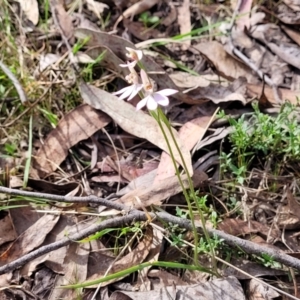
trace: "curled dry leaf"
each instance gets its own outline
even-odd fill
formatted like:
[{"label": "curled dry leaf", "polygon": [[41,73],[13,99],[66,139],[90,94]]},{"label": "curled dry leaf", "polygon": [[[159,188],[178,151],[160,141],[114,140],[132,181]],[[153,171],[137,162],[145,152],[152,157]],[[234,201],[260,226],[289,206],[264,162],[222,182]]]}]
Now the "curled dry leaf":
[{"label": "curled dry leaf", "polygon": [[[80,87],[81,94],[84,101],[93,107],[102,111],[109,115],[123,130],[135,136],[146,139],[153,144],[157,146],[161,149],[169,153],[168,146],[159,126],[153,118],[141,111],[137,111],[132,105],[127,102],[120,100],[115,96],[105,91],[89,85],[82,83]],[[172,130],[184,160],[191,175],[193,174],[193,172],[190,153],[182,143],[178,137],[177,131]],[[179,154],[175,146],[171,136],[166,127],[165,131],[175,157],[176,161],[183,165]]]},{"label": "curled dry leaf", "polygon": [[98,130],[106,126],[112,120],[106,114],[87,105],[81,105],[76,108],[64,116],[55,129],[50,132],[45,141],[43,146],[39,149],[34,162],[34,168],[37,169],[40,177],[53,171],[63,162],[67,155],[69,149],[80,141],[88,138]]},{"label": "curled dry leaf", "polygon": [[[20,3],[21,8],[28,20],[29,20],[35,25],[37,25],[39,20],[39,16],[38,1],[36,0],[15,0]],[[1,4],[4,5],[4,3]]]}]

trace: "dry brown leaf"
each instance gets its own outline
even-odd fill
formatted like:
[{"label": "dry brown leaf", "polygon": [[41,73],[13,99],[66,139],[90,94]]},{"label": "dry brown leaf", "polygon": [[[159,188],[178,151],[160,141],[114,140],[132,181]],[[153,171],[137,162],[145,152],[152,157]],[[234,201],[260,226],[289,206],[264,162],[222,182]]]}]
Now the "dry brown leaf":
[{"label": "dry brown leaf", "polygon": [[142,22],[134,22],[128,19],[124,19],[123,21],[125,29],[126,27],[128,31],[128,32],[132,34],[133,36],[142,41],[147,41],[152,38],[156,38],[158,37],[162,38],[165,37],[165,34],[154,28],[146,28]]},{"label": "dry brown leaf", "polygon": [[76,108],[64,116],[64,118],[60,121],[55,129],[50,132],[45,141],[43,146],[39,150],[36,155],[34,162],[34,168],[38,170],[40,177],[55,170],[64,160],[68,153],[69,149],[80,141],[88,138],[98,130],[106,126],[111,120],[107,115],[100,111],[95,109],[88,105],[81,105]]},{"label": "dry brown leaf", "polygon": [[19,2],[22,10],[26,16],[28,20],[29,20],[35,25],[37,25],[39,20],[39,16],[38,1],[36,0],[17,0],[15,1]]},{"label": "dry brown leaf", "polygon": [[[213,120],[215,116],[203,116],[196,119],[190,121],[183,125],[179,131],[179,136],[181,140],[185,145],[188,150],[192,150],[196,143],[202,139],[209,126]],[[175,168],[171,158],[166,152],[163,152],[161,156],[160,163],[158,167],[156,176],[154,180],[154,184],[158,183],[159,181],[164,179],[175,175]]]},{"label": "dry brown leaf", "polygon": [[87,277],[87,273],[88,261],[90,251],[90,247],[89,243],[80,244],[76,243],[72,243],[68,248],[67,254],[64,261],[64,272],[63,276],[59,276],[55,282],[55,286],[51,295],[48,299],[50,300],[63,299],[76,299],[78,295],[78,291],[70,289],[63,289],[57,288],[64,284],[69,284],[75,282],[81,282],[85,281]]},{"label": "dry brown leaf", "polygon": [[[297,99],[299,96],[299,92],[288,89],[279,88],[278,91],[280,98],[284,100],[284,101],[288,101],[293,104],[298,104],[298,100]],[[255,97],[260,98],[262,91],[263,87],[260,83],[260,85],[247,84],[247,94],[251,97]],[[274,92],[271,87],[265,86],[264,89],[264,95],[270,103],[275,104],[273,105],[278,105],[278,104],[275,97]]]},{"label": "dry brown leaf", "polygon": [[251,279],[249,283],[249,290],[248,294],[249,300],[270,300],[276,298],[277,298],[281,295],[278,292],[258,281],[254,279]]},{"label": "dry brown leaf", "polygon": [[215,74],[208,74],[196,76],[185,72],[180,71],[176,71],[169,75],[170,77],[178,87],[185,88],[200,87],[204,87],[208,86],[212,83],[219,82],[217,83],[223,86],[228,86],[228,81]]},{"label": "dry brown leaf", "polygon": [[242,77],[235,80],[228,87],[224,87],[216,84],[211,84],[206,87],[198,88],[194,89],[188,93],[194,100],[195,105],[198,101],[209,100],[216,104],[224,102],[238,101],[245,105],[247,102],[245,95],[247,90],[246,85],[246,78]]},{"label": "dry brown leaf", "polygon": [[183,281],[181,278],[176,275],[174,275],[162,269],[160,270],[156,269],[152,269],[148,274],[149,277],[155,279],[155,278],[159,279],[159,282],[153,282],[153,289],[157,290],[158,289],[166,286],[170,286],[174,285],[178,286],[179,285],[184,286],[182,285],[187,285],[188,283]]},{"label": "dry brown leaf", "polygon": [[[158,261],[159,256],[161,252],[163,245],[164,234],[163,234],[161,230],[159,230],[155,227],[152,227],[153,233],[153,238],[149,253],[147,257],[147,262],[153,262]],[[139,272],[139,274],[138,281],[134,288],[138,288],[141,291],[150,290],[152,285],[148,277],[148,273],[151,268],[151,266],[147,267],[146,267]]]},{"label": "dry brown leaf", "polygon": [[113,29],[116,30],[118,25],[122,20],[123,18],[127,18],[132,17],[148,10],[159,2],[159,0],[141,0],[128,8],[128,9],[124,11],[122,15],[119,17],[114,25]]},{"label": "dry brown leaf", "polygon": [[[243,271],[255,277],[270,276],[278,276],[286,274],[286,271],[282,270],[274,269],[267,267],[257,262],[247,261],[249,260],[238,258],[232,258],[231,262],[230,263],[234,266]],[[249,276],[242,273],[230,266],[227,266],[222,273],[225,277],[230,276],[235,276],[237,279],[242,280],[248,280]]]},{"label": "dry brown leaf", "polygon": [[67,39],[71,39],[73,36],[74,32],[74,28],[73,24],[72,19],[69,15],[65,10],[63,1],[59,0],[50,0],[50,4],[52,8],[53,13],[57,14],[56,15],[57,20],[59,24],[60,28]]},{"label": "dry brown leaf", "polygon": [[87,7],[90,11],[94,12],[97,17],[101,20],[101,13],[102,15],[105,9],[109,9],[109,6],[107,4],[98,2],[99,1],[91,0],[86,0],[87,6]]},{"label": "dry brown leaf", "polygon": [[300,45],[300,34],[299,32],[288,27],[284,25],[281,25],[280,28],[295,42],[296,42],[299,47]]},{"label": "dry brown leaf", "polygon": [[4,244],[4,243],[12,241],[16,239],[17,238],[17,234],[12,223],[12,221],[9,213],[5,213],[6,215],[0,219],[0,245]]},{"label": "dry brown leaf", "polygon": [[234,128],[232,127],[219,127],[221,128],[217,128],[215,132],[208,136],[204,139],[199,141],[196,146],[195,148],[195,152],[196,151],[208,145],[210,145],[216,141],[220,140],[224,138],[230,133],[234,131]]},{"label": "dry brown leaf", "polygon": [[118,192],[117,195],[122,196],[133,190],[138,189],[143,189],[147,188],[152,185],[153,182],[156,175],[156,169],[152,171],[133,180],[125,187]]},{"label": "dry brown leaf", "polygon": [[[93,86],[89,86],[85,84],[81,84],[80,87],[81,94],[85,102],[93,107],[102,111],[109,115],[123,130],[137,137],[146,139],[163,150],[169,153],[168,146],[159,126],[154,119],[142,111],[138,111],[130,104],[103,90],[97,88]],[[178,136],[177,132],[173,130],[174,135],[190,174],[194,174],[191,163],[191,157],[189,152],[183,145]],[[177,162],[178,162],[182,165],[180,156],[168,131],[165,126],[166,134]]]},{"label": "dry brown leaf", "polygon": [[239,14],[235,21],[236,25],[240,30],[244,30],[245,28],[249,29],[250,25],[250,14],[253,0],[245,0],[241,2],[233,1],[231,1],[233,11],[234,10],[238,8],[236,7],[235,7],[238,3],[242,3],[241,4],[238,11]]},{"label": "dry brown leaf", "polygon": [[[149,253],[150,248],[153,242],[153,230],[151,226],[148,226],[142,240],[139,243],[136,248],[126,255],[115,262],[110,270],[107,274],[112,274],[129,268],[136,265],[143,263]],[[107,270],[106,265],[100,272],[89,277],[87,281],[95,280],[102,277],[106,274]],[[114,282],[118,281],[122,279],[127,276],[124,276],[102,283],[102,287]],[[96,286],[90,286],[87,288],[93,288]]]},{"label": "dry brown leaf", "polygon": [[220,43],[216,41],[208,42],[198,44],[193,46],[198,50],[215,66],[220,76],[224,77],[231,81],[240,77],[245,77],[249,83],[257,83],[257,78],[252,73],[251,69],[241,62],[232,57],[225,51],[223,47]]},{"label": "dry brown leaf", "polygon": [[253,233],[259,233],[265,236],[266,236],[270,235],[271,237],[276,238],[280,237],[281,233],[280,231],[275,229],[271,230],[270,229],[267,225],[262,224],[256,221],[243,221],[239,219],[231,219],[229,218],[222,221],[222,222],[218,224],[218,229],[219,229],[225,232],[234,236],[247,235]]},{"label": "dry brown leaf", "polygon": [[300,227],[300,205],[297,201],[294,196],[288,188],[287,190],[287,196],[288,204],[284,206],[282,206],[279,212],[279,216],[277,224],[279,228],[292,229],[299,229]]},{"label": "dry brown leaf", "polygon": [[120,292],[116,292],[114,299],[121,299],[125,295],[131,299],[135,300],[148,299],[156,299],[163,300],[174,299],[178,300],[191,299],[219,300],[246,300],[244,292],[240,283],[235,277],[231,276],[223,279],[215,279],[211,281],[200,283],[193,285],[185,286],[175,285],[159,288],[161,289],[144,292],[130,292],[124,291]]},{"label": "dry brown leaf", "polygon": [[59,216],[48,215],[44,215],[35,223],[22,234],[17,239],[9,248],[8,250],[3,253],[0,257],[0,264],[3,265],[12,261],[28,253],[42,244],[48,234],[53,228],[59,220]]},{"label": "dry brown leaf", "polygon": [[[137,208],[146,207],[153,204],[160,205],[163,200],[169,197],[177,194],[183,191],[176,175],[160,181],[155,184],[149,185],[150,186],[141,190],[139,188],[128,193],[116,201],[121,203],[127,206]],[[199,187],[202,184],[209,178],[204,172],[199,172],[194,175],[192,179],[195,188]],[[181,179],[185,188],[189,188],[189,185],[186,174],[181,177]]]},{"label": "dry brown leaf", "polygon": [[[69,246],[64,246],[32,260],[21,268],[20,274],[27,276],[32,276],[32,273],[37,270],[38,266],[42,264],[54,272],[58,274],[64,274],[68,268],[68,267],[65,263],[67,260],[66,256],[68,256],[69,250]],[[77,218],[69,218],[69,216],[62,215],[57,223],[51,232],[46,238],[42,245],[43,246],[56,242],[66,237],[66,234],[70,235],[77,233],[91,225],[95,224],[96,220],[91,220],[83,222],[78,222]]]},{"label": "dry brown leaf", "polygon": [[295,11],[299,11],[300,1],[298,0],[283,0],[284,3],[288,6]]}]

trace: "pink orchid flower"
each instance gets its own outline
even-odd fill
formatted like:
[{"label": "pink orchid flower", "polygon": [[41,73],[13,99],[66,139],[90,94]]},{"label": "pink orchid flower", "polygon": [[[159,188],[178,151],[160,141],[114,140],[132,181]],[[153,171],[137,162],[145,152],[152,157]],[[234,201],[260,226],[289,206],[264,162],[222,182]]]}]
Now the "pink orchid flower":
[{"label": "pink orchid flower", "polygon": [[138,75],[134,69],[134,67],[129,67],[130,72],[131,73],[124,78],[129,82],[127,83],[133,83],[133,84],[118,91],[112,94],[115,95],[120,95],[118,99],[122,100],[127,98],[127,102],[128,101],[134,98],[139,92],[143,87],[143,84],[140,84]]},{"label": "pink orchid flower", "polygon": [[171,89],[165,89],[160,91],[154,92],[153,89],[153,85],[151,84],[149,79],[145,71],[142,68],[141,73],[141,77],[143,84],[144,89],[146,93],[146,97],[141,100],[136,106],[136,110],[139,110],[145,106],[150,110],[154,110],[157,109],[158,105],[167,106],[169,103],[169,98],[166,96],[169,96],[178,92],[177,90]]},{"label": "pink orchid flower", "polygon": [[143,55],[143,52],[141,50],[137,50],[127,47],[126,46],[126,50],[129,52],[125,55],[132,61],[129,61],[125,64],[120,64],[121,67],[130,67],[134,68],[138,61],[142,59]]}]

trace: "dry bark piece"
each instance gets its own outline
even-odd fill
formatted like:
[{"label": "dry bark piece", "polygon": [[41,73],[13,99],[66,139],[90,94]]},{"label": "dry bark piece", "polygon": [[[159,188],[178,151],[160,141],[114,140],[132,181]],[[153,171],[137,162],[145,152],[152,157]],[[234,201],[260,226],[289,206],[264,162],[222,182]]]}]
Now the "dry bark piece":
[{"label": "dry bark piece", "polygon": [[47,137],[43,146],[39,149],[33,164],[34,168],[37,169],[40,176],[45,175],[55,170],[63,162],[67,155],[69,149],[80,141],[88,138],[98,130],[110,123],[111,119],[104,113],[98,110],[94,109],[87,104],[79,106],[64,116],[55,129],[51,131]]}]

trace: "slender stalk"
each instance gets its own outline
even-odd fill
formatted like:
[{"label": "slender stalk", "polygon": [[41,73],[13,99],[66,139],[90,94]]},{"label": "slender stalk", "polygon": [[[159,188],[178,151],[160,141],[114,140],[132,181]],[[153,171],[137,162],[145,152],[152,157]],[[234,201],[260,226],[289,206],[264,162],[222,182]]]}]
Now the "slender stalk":
[{"label": "slender stalk", "polygon": [[192,179],[188,171],[187,166],[174,135],[172,131],[172,128],[168,120],[160,108],[158,108],[157,118],[156,118],[163,133],[167,143],[176,172],[176,174],[182,187],[183,193],[186,199],[188,206],[192,224],[194,233],[195,243],[196,246],[194,252],[194,259],[196,264],[197,256],[198,236],[196,227],[191,203],[190,198],[186,190],[183,185],[174,155],[171,147],[163,127],[161,123],[161,119],[167,127],[174,142],[176,148],[180,156],[183,166],[184,170],[187,175],[190,191],[193,199],[197,208],[203,228],[203,232],[208,243],[210,248],[212,260],[212,265],[215,272],[217,273],[217,269],[214,249],[212,245],[211,240],[206,228],[205,219],[198,202],[197,199]]},{"label": "slender stalk", "polygon": [[[175,168],[176,174],[178,178],[180,184],[185,198],[187,203],[191,221],[193,229],[195,245],[198,245],[199,240],[198,237],[197,226],[196,228],[194,216],[191,203],[186,189],[185,188],[181,178],[180,174],[172,149],[162,123],[161,120],[160,116],[162,112],[158,111],[160,110],[158,107],[157,115],[154,111],[150,111],[151,115],[157,120],[159,127],[160,127],[166,141],[170,154],[173,163]],[[195,247],[194,250],[194,262],[197,267],[199,265],[198,258],[197,247]],[[174,137],[172,134],[172,138],[174,141]]]}]

